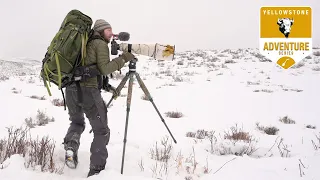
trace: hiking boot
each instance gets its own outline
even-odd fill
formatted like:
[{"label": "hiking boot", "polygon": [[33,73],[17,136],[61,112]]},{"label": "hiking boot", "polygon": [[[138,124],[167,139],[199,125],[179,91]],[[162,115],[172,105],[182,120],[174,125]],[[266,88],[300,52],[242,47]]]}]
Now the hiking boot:
[{"label": "hiking boot", "polygon": [[90,168],[89,172],[87,176],[88,177],[95,175],[98,175],[101,171],[105,169],[104,167],[97,167],[99,168],[95,167],[94,168]]},{"label": "hiking boot", "polygon": [[76,168],[78,164],[78,158],[77,153],[72,150],[72,148],[71,148],[67,150],[66,149],[65,159],[65,163],[68,167],[72,169],[76,169]]}]

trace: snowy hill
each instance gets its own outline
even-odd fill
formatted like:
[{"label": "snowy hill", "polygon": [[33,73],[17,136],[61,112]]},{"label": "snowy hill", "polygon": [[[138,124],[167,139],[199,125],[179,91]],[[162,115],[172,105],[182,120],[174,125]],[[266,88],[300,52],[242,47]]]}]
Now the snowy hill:
[{"label": "snowy hill", "polygon": [[8,77],[17,76],[32,75],[36,75],[40,69],[41,66],[40,61],[35,60],[31,60],[24,58],[21,59],[1,60],[0,61],[0,79],[8,79]]},{"label": "snowy hill", "polygon": [[[150,179],[209,180],[215,179],[224,180],[282,180],[286,179],[295,180],[302,179],[315,180],[320,179],[319,167],[320,163],[320,113],[319,109],[320,95],[320,49],[314,49],[314,54],[308,57],[291,69],[284,70],[259,54],[257,49],[202,50],[177,53],[175,61],[158,61],[138,56],[137,70],[147,87],[178,144],[173,142],[160,118],[151,103],[147,100],[137,82],[134,83],[130,115],[124,170],[124,175],[120,174],[123,141],[126,113],[127,85],[121,92],[121,97],[113,101],[109,108],[108,117],[111,130],[111,138],[108,146],[109,156],[106,169],[99,174],[88,179],[111,179],[115,180]],[[90,151],[89,150],[93,135],[89,133],[91,128],[87,120],[86,129],[82,136],[79,152],[79,166],[76,170],[68,169],[64,164],[64,151],[61,143],[69,125],[68,114],[61,105],[62,96],[60,91],[53,85],[51,89],[53,96],[49,96],[39,77],[40,61],[10,61],[0,60],[0,74],[1,78],[0,87],[2,104],[0,110],[2,117],[0,128],[0,180],[34,179],[73,180],[85,179],[88,171]],[[128,69],[127,64],[122,70],[122,74],[116,73],[110,84],[117,86]],[[108,102],[111,97],[111,93],[103,92],[104,101]],[[30,134],[25,135],[24,128],[29,127]],[[51,151],[43,152],[40,147]],[[47,135],[49,139],[41,139]]]}]

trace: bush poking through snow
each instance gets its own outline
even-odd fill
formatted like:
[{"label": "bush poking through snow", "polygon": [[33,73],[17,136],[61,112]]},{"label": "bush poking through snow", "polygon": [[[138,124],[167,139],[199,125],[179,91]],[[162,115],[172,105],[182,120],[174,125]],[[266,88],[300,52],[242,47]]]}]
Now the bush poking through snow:
[{"label": "bush poking through snow", "polygon": [[238,128],[237,123],[236,125],[231,127],[230,130],[225,132],[224,138],[227,139],[228,139],[234,143],[232,144],[236,144],[238,141],[251,142],[252,140],[252,136],[248,133],[250,132],[244,132],[242,128]]},{"label": "bush poking through snow", "polygon": [[172,150],[173,148],[171,140],[169,143],[169,138],[170,137],[166,136],[161,140],[160,144],[158,144],[158,140],[155,144],[150,150],[150,153],[151,159],[155,160],[155,164],[151,167],[151,169],[153,173],[153,177],[161,177],[165,174],[168,174],[168,168],[169,164],[168,163],[172,156]]},{"label": "bush poking through snow", "polygon": [[32,77],[30,77],[27,82],[31,84],[34,84],[35,83],[35,79]]},{"label": "bush poking through snow", "polygon": [[307,124],[306,128],[311,129],[316,129],[316,126],[308,125]]},{"label": "bush poking through snow", "polygon": [[176,76],[172,76],[172,77],[175,83],[176,82],[184,82],[184,79],[180,76],[174,75]]},{"label": "bush poking through snow", "polygon": [[320,51],[316,51],[312,54],[315,56],[320,56]]},{"label": "bush poking through snow", "polygon": [[186,133],[186,137],[189,137],[199,139],[203,139],[211,137],[214,132],[212,131],[207,131],[203,129],[200,129],[195,132],[188,132]]},{"label": "bush poking through snow", "polygon": [[269,93],[273,93],[273,91],[268,89],[263,89],[259,90],[253,90],[253,92],[262,92]]},{"label": "bush poking through snow", "polygon": [[[26,168],[38,169],[42,172],[46,172],[62,174],[63,170],[63,167],[60,168],[58,167],[54,158],[55,143],[48,137],[44,137],[40,140],[32,140],[30,136],[29,129],[28,127],[22,128],[15,128],[11,127],[6,129],[8,129],[8,133],[7,138],[3,138],[0,142],[0,165],[13,155],[18,154],[23,156],[25,161],[24,164]],[[3,164],[2,167],[3,169]]]},{"label": "bush poking through snow", "polygon": [[315,150],[319,150],[320,148],[320,133],[319,136],[315,135],[315,136],[317,140],[313,141],[315,140],[311,140],[313,146]]},{"label": "bush poking through snow", "polygon": [[311,69],[314,71],[320,71],[320,66],[316,66]]},{"label": "bush poking through snow", "polygon": [[304,90],[296,89],[291,89],[283,88],[284,91],[289,91],[302,92]]},{"label": "bush poking through snow", "polygon": [[8,132],[7,138],[4,138],[0,140],[0,164],[1,164],[8,158],[15,154],[19,154],[25,157],[27,150],[28,141],[29,129],[27,128],[23,128],[25,129],[19,128],[15,129],[12,127],[8,128],[7,129],[7,134]]},{"label": "bush poking through snow", "polygon": [[42,126],[48,124],[49,122],[53,122],[55,121],[54,117],[49,118],[43,111],[38,110],[37,112],[36,119],[34,119],[31,117],[25,119],[25,122],[28,127],[33,128],[36,126]]},{"label": "bush poking through snow", "polygon": [[[224,139],[226,140],[230,140],[231,144],[231,146],[229,143],[225,142],[221,143],[219,148],[213,151],[219,151],[217,152],[221,154],[219,155],[225,155],[232,154],[238,156],[242,156],[245,154],[249,156],[250,156],[257,150],[255,142],[256,143],[258,142],[249,132],[245,132],[242,128],[239,128],[236,123],[236,126],[232,126],[229,131],[225,132]],[[215,148],[210,148],[213,149]]]},{"label": "bush poking through snow", "polygon": [[183,117],[183,114],[181,112],[173,111],[168,111],[170,112],[166,112],[165,115],[170,118],[179,118]]},{"label": "bush poking through snow", "polygon": [[64,106],[64,102],[63,99],[58,99],[56,98],[52,100],[52,104],[55,106],[62,107],[60,106]]},{"label": "bush poking through snow", "polygon": [[258,123],[256,123],[257,129],[269,135],[276,135],[278,133],[279,129],[277,127],[273,126],[263,127],[265,126],[260,126],[260,124]]},{"label": "bush poking through snow", "polygon": [[[226,65],[227,64],[232,64],[237,62],[232,59],[229,60],[225,60]],[[237,59],[236,57],[235,59]]]},{"label": "bush poking through snow", "polygon": [[45,172],[49,171],[51,173],[60,173],[61,169],[57,168],[53,158],[55,147],[55,142],[51,140],[47,135],[46,137],[43,137],[40,141],[38,138],[35,140],[31,140],[29,143],[30,148],[29,149],[25,164],[26,167],[29,168],[31,167],[35,169],[38,165],[40,168],[41,172]]},{"label": "bush poking through snow", "polygon": [[301,68],[301,67],[305,66],[305,63],[301,61],[302,62],[300,62],[296,64],[291,67],[293,69]]},{"label": "bush poking through snow", "polygon": [[278,145],[278,149],[281,156],[282,157],[288,157],[292,156],[290,154],[291,151],[288,149],[288,145],[287,145],[283,143],[283,139],[282,137]]},{"label": "bush poking through snow", "polygon": [[247,85],[260,85],[260,81],[257,82],[247,81]]},{"label": "bush poking through snow", "polygon": [[42,100],[46,100],[45,96],[39,97],[41,96],[33,95],[31,96],[30,97],[30,98],[35,99]]},{"label": "bush poking through snow", "polygon": [[252,55],[258,59],[259,59],[260,62],[272,62],[272,61],[261,54],[259,53],[251,53],[251,55]]},{"label": "bush poking through snow", "polygon": [[3,81],[9,80],[9,77],[2,75],[0,75],[0,82]]},{"label": "bush poking through snow", "polygon": [[148,95],[147,97],[144,93],[141,97],[142,100],[149,101]]},{"label": "bush poking through snow", "polygon": [[279,121],[285,124],[296,124],[296,122],[287,116],[285,116],[281,118],[280,117]]},{"label": "bush poking through snow", "polygon": [[168,162],[171,157],[172,149],[173,147],[171,142],[169,142],[169,138],[170,137],[166,136],[162,139],[159,146],[158,141],[155,143],[154,147],[150,149],[150,151],[151,159],[162,162]]}]

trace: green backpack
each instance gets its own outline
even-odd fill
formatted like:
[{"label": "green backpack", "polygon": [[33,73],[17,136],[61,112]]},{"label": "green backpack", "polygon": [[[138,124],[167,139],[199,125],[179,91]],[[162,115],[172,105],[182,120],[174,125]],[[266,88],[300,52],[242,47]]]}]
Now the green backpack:
[{"label": "green backpack", "polygon": [[64,100],[65,100],[62,88],[66,87],[75,81],[74,74],[77,68],[84,65],[84,59],[86,56],[86,46],[89,38],[93,32],[91,27],[93,23],[92,19],[78,10],[71,10],[66,16],[63,21],[61,25],[59,30],[53,38],[42,62],[42,69],[40,75],[42,78],[49,94],[51,97],[51,93],[49,87],[51,87],[51,82],[58,86],[59,90],[61,90]]}]

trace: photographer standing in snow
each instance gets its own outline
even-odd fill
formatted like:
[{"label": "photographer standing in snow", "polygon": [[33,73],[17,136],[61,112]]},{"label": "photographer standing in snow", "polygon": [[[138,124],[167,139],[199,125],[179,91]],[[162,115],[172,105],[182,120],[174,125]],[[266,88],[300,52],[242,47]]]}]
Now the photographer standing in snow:
[{"label": "photographer standing in snow", "polygon": [[[108,44],[113,35],[111,24],[102,19],[98,19],[95,23],[93,28],[94,32],[92,37],[89,39],[86,50],[87,55],[85,59],[85,65],[96,64],[95,68],[102,74],[94,78],[89,78],[85,81],[80,83],[83,97],[83,105],[79,104],[77,96],[77,88],[74,83],[66,88],[66,102],[69,112],[70,127],[69,127],[64,139],[64,143],[66,152],[66,164],[71,168],[76,168],[78,163],[78,151],[80,144],[80,138],[85,128],[85,122],[84,113],[90,122],[94,135],[90,150],[91,154],[90,159],[90,169],[88,175],[88,177],[99,173],[100,171],[105,169],[106,161],[108,157],[108,152],[106,146],[109,142],[110,136],[110,130],[108,126],[107,109],[101,95],[101,89],[103,85],[103,76],[106,76],[115,71],[120,69],[129,61],[135,57],[130,52],[125,52],[120,56],[110,61],[109,50]],[[115,96],[119,95],[113,87],[113,92]]]}]

